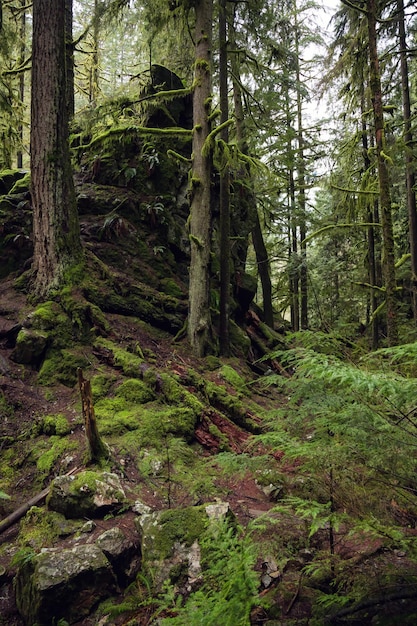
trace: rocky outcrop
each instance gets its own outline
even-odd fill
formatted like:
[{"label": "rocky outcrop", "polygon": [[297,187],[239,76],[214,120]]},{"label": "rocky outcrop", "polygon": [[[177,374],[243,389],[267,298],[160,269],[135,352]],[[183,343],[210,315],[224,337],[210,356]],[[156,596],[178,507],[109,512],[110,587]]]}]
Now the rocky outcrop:
[{"label": "rocky outcrop", "polygon": [[53,481],[47,501],[49,508],[62,514],[67,518],[102,517],[106,514],[119,510],[126,502],[125,495],[117,475],[109,472],[98,472],[86,471],[73,476],[59,476]]},{"label": "rocky outcrop", "polygon": [[94,606],[117,591],[117,580],[110,563],[101,549],[96,545],[82,545],[67,549],[46,549],[25,562],[19,569],[15,579],[16,601],[20,613],[28,625],[48,626],[63,619],[72,624],[89,614]]}]

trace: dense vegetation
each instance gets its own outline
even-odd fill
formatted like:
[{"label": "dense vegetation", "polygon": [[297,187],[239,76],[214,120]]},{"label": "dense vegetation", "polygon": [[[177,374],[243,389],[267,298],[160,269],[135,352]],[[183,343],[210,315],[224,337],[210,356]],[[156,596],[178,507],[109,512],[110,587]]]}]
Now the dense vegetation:
[{"label": "dense vegetation", "polygon": [[[180,0],[61,2],[2,0],[0,6],[0,511],[4,519],[59,475],[89,467],[119,476],[128,495],[123,509],[101,523],[133,529],[133,501],[161,513],[166,535],[160,542],[168,557],[167,537],[190,547],[198,538],[201,572],[191,584],[182,563],[176,563],[162,582],[146,562],[132,583],[100,604],[81,624],[177,624],[225,626],[253,624],[415,624],[417,616],[416,488],[417,226],[415,167],[416,17],[413,3],[366,0],[343,2],[324,15],[313,2]],[[14,604],[13,579],[46,547],[64,549],[81,530],[41,502],[7,532],[0,521],[0,624],[23,624]],[[231,515],[212,526],[201,523],[199,506],[219,500],[229,502]],[[87,412],[97,420],[96,447],[92,444]],[[79,399],[83,371],[92,397]]]}]

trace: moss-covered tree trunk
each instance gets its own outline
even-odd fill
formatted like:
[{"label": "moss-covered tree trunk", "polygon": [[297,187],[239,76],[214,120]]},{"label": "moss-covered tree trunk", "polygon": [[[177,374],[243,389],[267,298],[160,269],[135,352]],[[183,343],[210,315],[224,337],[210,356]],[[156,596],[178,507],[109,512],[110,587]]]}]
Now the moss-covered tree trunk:
[{"label": "moss-covered tree trunk", "polygon": [[377,34],[376,30],[377,10],[378,6],[376,0],[367,0],[367,12],[369,47],[370,77],[370,87],[373,110],[374,122],[375,141],[377,156],[379,188],[380,216],[381,220],[383,240],[383,257],[382,261],[386,300],[387,328],[388,345],[395,345],[398,341],[398,329],[396,291],[395,262],[393,228],[391,206],[391,195],[389,173],[387,163],[387,156],[385,152],[385,134],[380,69],[377,48]]},{"label": "moss-covered tree trunk", "polygon": [[397,0],[397,4],[399,31],[402,96],[403,104],[405,152],[406,172],[406,184],[408,213],[409,235],[411,262],[411,275],[412,303],[414,320],[417,320],[417,208],[416,193],[415,158],[413,154],[414,139],[412,129],[412,115],[410,93],[408,61],[407,56],[408,52],[404,10],[404,4],[403,0]]},{"label": "moss-covered tree trunk", "polygon": [[210,131],[210,121],[212,70],[211,63],[212,49],[212,20],[213,4],[212,0],[197,0],[195,5],[196,19],[196,54],[193,101],[193,113],[194,127],[193,131],[192,190],[190,224],[190,237],[191,253],[189,287],[188,337],[195,356],[205,356],[211,341],[211,321],[209,301],[210,279],[211,223],[211,155],[205,143]]},{"label": "moss-covered tree trunk", "polygon": [[33,291],[42,298],[61,284],[65,271],[79,261],[81,254],[80,234],[68,142],[68,108],[66,102],[65,41],[65,0],[58,0],[52,3],[48,0],[33,0],[32,86],[31,113],[31,166],[33,215],[34,257],[33,263],[34,279]]}]

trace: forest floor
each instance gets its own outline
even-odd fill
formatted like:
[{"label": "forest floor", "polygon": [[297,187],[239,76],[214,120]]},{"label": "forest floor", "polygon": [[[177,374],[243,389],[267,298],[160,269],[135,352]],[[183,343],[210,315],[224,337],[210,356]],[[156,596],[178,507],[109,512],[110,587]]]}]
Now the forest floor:
[{"label": "forest floor", "polygon": [[[64,385],[42,386],[37,384],[37,370],[15,363],[10,358],[13,349],[10,343],[11,330],[22,322],[32,309],[25,296],[16,290],[12,278],[0,282],[0,389],[8,405],[13,407],[13,414],[2,415],[0,429],[1,439],[0,456],[5,442],[13,441],[15,478],[8,490],[11,499],[2,501],[0,508],[0,517],[11,513],[48,485],[55,475],[71,470],[85,467],[86,451],[85,433],[80,418],[81,407],[78,387],[69,387]],[[121,346],[129,344],[133,340],[156,356],[155,369],[181,375],[189,368],[200,371],[204,377],[218,383],[216,371],[202,370],[201,361],[192,357],[185,343],[173,343],[171,336],[158,333],[157,338],[145,330],[140,331],[132,318],[114,314],[106,316],[111,328],[111,335]],[[277,621],[269,621],[266,613],[259,607],[252,612],[252,624],[309,624],[311,608],[311,592],[302,586],[302,565],[308,562],[311,554],[308,548],[293,563],[289,562],[274,583],[275,602],[282,617]],[[219,498],[227,500],[239,523],[243,528],[272,509],[277,504],[260,485],[256,476],[248,472],[227,475],[220,471],[215,483]],[[62,413],[73,426],[67,440],[71,442],[71,452],[59,459],[49,475],[40,477],[31,451],[38,436],[32,434],[34,425],[43,415]],[[335,550],[345,562],[350,562],[357,570],[378,569],[380,560],[394,568],[401,568],[407,559],[403,553],[384,551],[384,541],[357,536],[351,537],[343,528],[335,534]],[[0,536],[0,546],[9,545],[10,549],[3,552],[0,561],[0,595],[0,625],[19,626],[23,624],[16,610],[12,588],[12,581],[15,569],[10,558],[19,528],[18,522]],[[113,451],[119,467],[123,467],[122,481],[128,497],[137,498],[139,485],[140,500],[156,511],[167,506],[166,498],[160,488],[153,488],[152,481],[143,477],[137,467],[135,459],[119,455],[117,449]],[[211,409],[207,415],[227,440],[229,449],[237,454],[248,452],[247,444],[253,436],[220,413]],[[262,542],[274,541],[274,534],[291,535],[291,541],[302,544],[306,526],[298,520],[281,518],[273,512],[279,523],[278,527],[270,526],[262,535]],[[203,418],[196,429],[194,445],[198,447],[200,456],[213,457],[219,452],[219,441],[210,431],[207,421]],[[273,388],[255,388],[250,399],[263,409],[285,404],[287,398]],[[270,453],[270,466],[292,479],[298,474],[297,462],[287,463],[280,452]],[[171,496],[177,506],[195,505],[195,498],[177,482]],[[129,534],[135,532],[133,523],[134,515],[130,510],[117,517],[117,524]],[[328,532],[324,529],[316,534],[311,549],[316,551],[328,549]],[[150,610],[147,606],[135,614],[136,624],[144,626],[149,623]],[[115,520],[97,520],[91,539],[113,525]],[[92,626],[98,623],[96,617],[92,616],[80,622],[80,626]],[[260,588],[260,595],[271,593],[271,588]],[[121,617],[114,620],[114,624],[127,623]],[[252,447],[250,454],[265,453]],[[65,547],[70,540],[62,540],[59,545]],[[261,575],[262,565],[261,559],[257,566]],[[395,604],[387,615],[395,612]]]}]

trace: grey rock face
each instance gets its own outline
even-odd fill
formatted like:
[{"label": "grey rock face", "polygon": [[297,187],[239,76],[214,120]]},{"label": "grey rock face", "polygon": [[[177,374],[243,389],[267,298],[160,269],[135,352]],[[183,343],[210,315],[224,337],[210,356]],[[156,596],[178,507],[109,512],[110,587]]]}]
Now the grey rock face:
[{"label": "grey rock face", "polygon": [[16,601],[19,611],[28,625],[50,626],[61,618],[72,624],[90,613],[93,607],[103,599],[117,592],[117,582],[109,561],[97,545],[82,545],[63,550],[45,549],[20,567],[15,579]]}]

